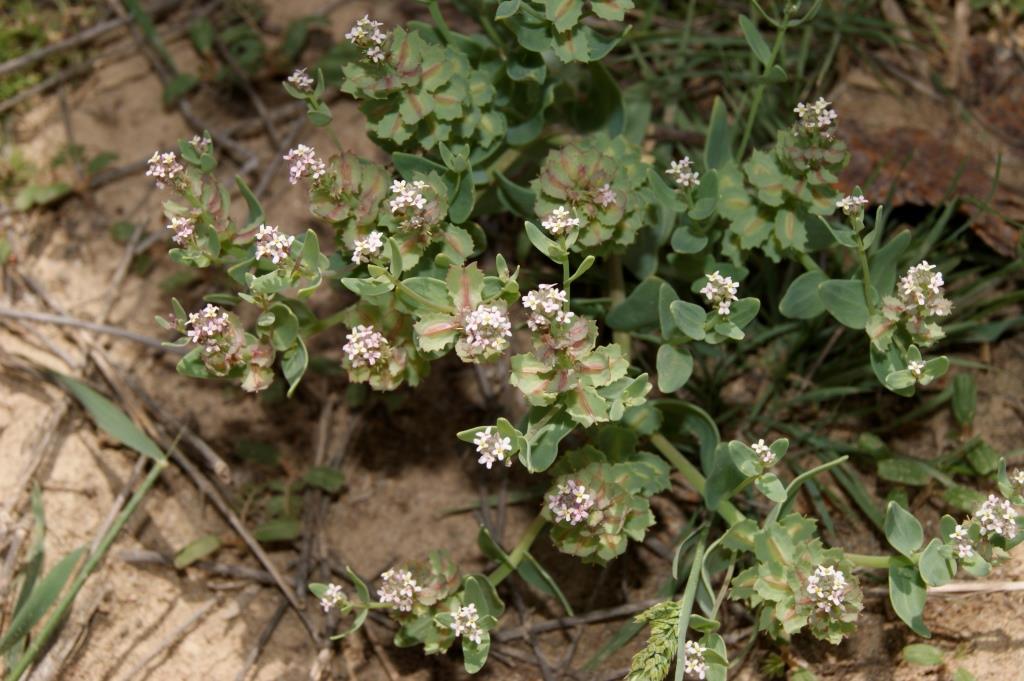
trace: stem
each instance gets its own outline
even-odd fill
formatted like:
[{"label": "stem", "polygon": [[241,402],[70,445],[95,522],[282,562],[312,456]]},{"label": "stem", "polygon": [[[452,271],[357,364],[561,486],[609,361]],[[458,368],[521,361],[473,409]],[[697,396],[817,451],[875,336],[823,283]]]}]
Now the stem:
[{"label": "stem", "polygon": [[438,30],[442,35],[446,44],[452,44],[452,33],[445,20],[438,6],[437,0],[431,0],[428,6],[429,13]]},{"label": "stem", "polygon": [[772,510],[767,518],[766,523],[774,522],[786,508],[788,508],[795,498],[795,493],[803,483],[818,474],[843,463],[849,459],[848,454],[843,456],[827,461],[797,476],[786,488],[786,500],[776,505]]},{"label": "stem", "polygon": [[894,556],[888,555],[871,555],[850,553],[846,553],[845,556],[853,564],[861,567],[885,569],[889,568],[893,562]]},{"label": "stem", "polygon": [[542,516],[538,515],[533,521],[512,551],[508,556],[508,559],[488,576],[488,581],[495,587],[513,572],[518,566],[547,522]]},{"label": "stem", "polygon": [[89,557],[77,575],[68,591],[63,597],[27,650],[18,660],[7,676],[8,681],[17,681],[36,658],[60,624],[64,616],[87,579],[103,558],[119,532],[168,464],[166,458],[155,462],[149,473],[105,534],[96,549]]},{"label": "stem", "polygon": [[[624,302],[626,297],[623,269],[621,258],[618,254],[608,256],[607,265],[609,284],[609,293],[612,307]],[[631,337],[629,332],[616,330],[613,334],[613,341],[621,347],[625,359],[629,362],[631,355]]]},{"label": "stem", "polygon": [[[755,90],[751,106],[746,121],[744,131],[736,159],[742,161],[751,136],[753,126],[767,85],[762,81]],[[781,50],[788,23],[788,11],[778,30],[768,63],[763,66],[762,76],[765,76],[774,65]]]},{"label": "stem", "polygon": [[566,293],[567,305],[570,300],[570,276],[571,278],[569,252],[566,237],[563,235],[560,239],[560,245],[564,258],[562,263],[563,283],[563,291]]},{"label": "stem", "polygon": [[704,551],[708,529],[706,527],[697,543],[691,568],[683,594],[680,606],[677,636],[677,659],[675,681],[682,681],[685,668],[685,644],[689,621],[692,611],[703,565]]},{"label": "stem", "polygon": [[[659,451],[683,476],[702,496],[705,488],[705,478],[695,466],[679,452],[663,434],[655,433],[650,438],[651,442]],[[736,525],[746,519],[742,512],[728,500],[723,500],[715,510],[730,526]]]},{"label": "stem", "polygon": [[859,235],[857,235],[857,251],[862,273],[862,281],[866,305],[870,314],[875,314],[874,302],[871,293],[872,286],[871,283],[869,265],[863,241]]}]

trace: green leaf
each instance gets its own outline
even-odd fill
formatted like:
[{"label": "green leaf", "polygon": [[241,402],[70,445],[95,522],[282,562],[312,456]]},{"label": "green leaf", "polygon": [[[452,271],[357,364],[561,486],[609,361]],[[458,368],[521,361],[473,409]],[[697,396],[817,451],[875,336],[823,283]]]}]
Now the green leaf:
[{"label": "green leaf", "polygon": [[180,570],[216,552],[221,546],[221,540],[215,535],[211,534],[207,534],[191,542],[182,549],[175,555],[173,563],[175,569]]},{"label": "green leaf", "polygon": [[705,236],[693,234],[686,226],[678,228],[673,232],[670,243],[672,248],[676,253],[687,254],[693,254],[701,252],[708,244],[709,239]]},{"label": "green leaf", "polygon": [[459,175],[457,187],[449,205],[449,218],[453,224],[459,225],[468,220],[474,208],[475,198],[471,170],[469,170]]},{"label": "green leaf", "polygon": [[658,301],[662,280],[655,277],[649,277],[638,284],[624,301],[611,309],[605,319],[608,326],[616,330],[633,331],[658,325]]},{"label": "green leaf", "polygon": [[917,635],[930,639],[931,635],[923,620],[923,613],[926,600],[927,588],[914,565],[906,559],[896,558],[890,566],[889,571],[889,596],[895,612]]},{"label": "green leaf", "polygon": [[897,267],[900,259],[911,242],[912,236],[911,231],[905,230],[894,237],[887,243],[875,252],[871,258],[869,266],[872,286],[882,295],[887,295],[893,291],[898,274]]},{"label": "green leaf", "polygon": [[308,366],[309,362],[309,356],[304,342],[301,337],[297,339],[296,346],[284,352],[282,356],[281,367],[283,374],[289,385],[287,396],[292,397]]},{"label": "green leaf", "polygon": [[242,231],[247,231],[253,229],[263,222],[265,214],[258,200],[252,192],[242,177],[239,174],[236,178],[236,184],[248,207],[248,216]]},{"label": "green leaf", "polygon": [[174,105],[184,96],[199,85],[199,80],[196,76],[186,73],[178,73],[171,78],[165,85],[163,93],[163,101],[165,106],[169,107]]},{"label": "green leaf", "polygon": [[736,301],[732,304],[730,313],[728,318],[730,322],[740,329],[745,328],[757,315],[760,309],[760,302],[757,298],[751,297],[746,297]]},{"label": "green leaf", "polygon": [[548,20],[554,23],[555,29],[560,32],[565,32],[575,27],[582,15],[583,7],[583,0],[542,0],[542,3],[545,7],[545,14]]},{"label": "green leaf", "polygon": [[920,666],[934,666],[944,664],[944,656],[941,650],[929,644],[911,644],[904,647],[901,653],[904,660],[910,664]]},{"label": "green leaf", "polygon": [[284,542],[293,540],[300,536],[302,529],[302,524],[300,520],[293,518],[274,518],[258,526],[252,530],[252,536],[257,540],[263,543]]},{"label": "green leaf", "polygon": [[923,545],[923,529],[917,518],[894,501],[890,501],[887,507],[884,526],[885,535],[890,545],[902,554],[909,558]]},{"label": "green leaf", "polygon": [[188,34],[197,52],[204,55],[208,54],[213,50],[214,36],[214,27],[210,20],[206,17],[202,16],[191,22],[188,28]]},{"label": "green leaf", "polygon": [[972,673],[961,667],[954,672],[952,681],[977,681],[976,677]]},{"label": "green leaf", "polygon": [[943,542],[937,538],[933,538],[922,553],[919,560],[918,566],[921,577],[928,586],[941,586],[952,581],[956,572],[956,562],[950,557],[944,555],[945,548]]},{"label": "green leaf", "polygon": [[0,654],[4,653],[15,643],[28,633],[57,599],[72,575],[75,567],[85,551],[85,546],[71,552],[55,565],[35,587],[12,620],[7,630],[0,639]]},{"label": "green leaf", "polygon": [[787,495],[785,487],[775,473],[766,473],[755,479],[755,486],[770,500],[777,503],[784,503],[787,499]]},{"label": "green leaf", "polygon": [[519,12],[521,0],[502,0],[498,6],[495,15],[495,20],[500,20],[507,19]]},{"label": "green leaf", "polygon": [[731,135],[726,107],[722,99],[716,96],[713,104],[704,154],[705,158],[705,167],[709,169],[716,169],[721,167],[732,160]]},{"label": "green leaf", "polygon": [[536,194],[528,188],[513,182],[500,172],[495,172],[494,176],[497,182],[498,191],[505,197],[511,209],[524,218],[534,218],[534,206],[536,202]]},{"label": "green leaf", "polygon": [[705,327],[707,314],[703,308],[695,304],[678,300],[671,303],[669,307],[672,316],[679,330],[692,339],[698,341],[703,340],[706,334]]},{"label": "green leaf", "polygon": [[961,372],[955,375],[953,381],[953,395],[951,404],[954,417],[961,426],[968,426],[973,422],[976,410],[977,388],[973,376],[968,373]]},{"label": "green leaf", "polygon": [[806,250],[807,242],[807,231],[800,216],[795,212],[788,210],[779,210],[774,221],[774,233],[781,246],[801,253]]},{"label": "green leaf", "polygon": [[435,172],[442,176],[446,175],[447,171],[446,167],[423,157],[401,152],[394,152],[392,155],[392,161],[397,169],[404,179],[409,180],[415,179],[415,175],[419,173],[426,175],[432,172]]},{"label": "green leaf", "polygon": [[[574,614],[570,604],[554,578],[549,574],[531,554],[526,553],[522,561],[516,569],[517,574],[532,587],[543,593],[555,597],[570,616]],[[478,537],[478,543],[483,553],[493,559],[508,564],[509,560],[508,556],[498,545],[485,527],[481,527]]]},{"label": "green leaf", "polygon": [[785,316],[791,319],[810,319],[818,316],[825,311],[825,305],[819,293],[819,286],[829,279],[821,270],[814,270],[802,274],[796,278],[788,288],[779,305],[780,312]]},{"label": "green leaf", "polygon": [[142,454],[158,461],[166,460],[166,456],[159,446],[134,424],[124,412],[106,398],[88,386],[68,376],[53,371],[53,376],[79,401],[89,414],[96,425],[114,439]]},{"label": "green leaf", "polygon": [[567,252],[563,250],[560,244],[551,239],[538,227],[533,223],[528,220],[525,224],[525,230],[528,238],[534,247],[553,261],[560,264],[566,261],[568,257]]},{"label": "green leaf", "polygon": [[868,308],[864,297],[863,286],[862,282],[854,280],[829,280],[821,283],[818,288],[818,292],[825,307],[832,316],[845,326],[855,329],[864,329],[868,319]]},{"label": "green leaf", "polygon": [[771,50],[759,31],[752,21],[746,15],[740,15],[739,20],[740,27],[749,46],[758,60],[763,65],[767,67],[772,60]]},{"label": "green leaf", "polygon": [[913,486],[921,486],[926,485],[931,476],[928,467],[917,461],[905,458],[890,458],[878,462],[878,473],[881,478],[888,481]]},{"label": "green leaf", "polygon": [[671,393],[683,387],[689,379],[693,370],[693,358],[689,351],[684,348],[676,348],[668,344],[662,344],[657,353],[656,364],[658,387],[662,393]]},{"label": "green leaf", "polygon": [[319,466],[308,469],[304,474],[302,478],[305,483],[309,485],[320,489],[331,494],[335,494],[342,488],[345,479],[342,472],[334,468],[323,466]]}]

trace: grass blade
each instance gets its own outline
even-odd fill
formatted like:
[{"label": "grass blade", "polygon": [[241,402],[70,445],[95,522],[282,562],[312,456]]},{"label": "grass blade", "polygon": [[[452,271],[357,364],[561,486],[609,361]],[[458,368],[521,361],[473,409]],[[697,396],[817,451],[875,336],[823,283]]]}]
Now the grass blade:
[{"label": "grass blade", "polygon": [[83,546],[70,553],[54,566],[32,591],[23,605],[13,619],[9,628],[0,639],[0,653],[4,652],[29,632],[56,600],[66,585],[85,550]]}]

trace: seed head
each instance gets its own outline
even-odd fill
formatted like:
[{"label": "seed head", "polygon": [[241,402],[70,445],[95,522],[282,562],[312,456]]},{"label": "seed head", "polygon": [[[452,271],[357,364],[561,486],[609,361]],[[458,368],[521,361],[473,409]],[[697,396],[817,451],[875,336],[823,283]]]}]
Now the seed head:
[{"label": "seed head", "polygon": [[377,594],[380,601],[402,612],[408,612],[412,610],[416,594],[422,590],[408,569],[390,569],[381,575],[381,586],[377,589]]},{"label": "seed head", "polygon": [[502,462],[507,466],[511,466],[512,458],[507,456],[512,450],[511,438],[507,437],[502,437],[495,427],[491,426],[475,434],[473,442],[479,455],[478,462],[490,470],[495,461]]},{"label": "seed head", "polygon": [[289,257],[291,247],[295,239],[295,236],[282,234],[276,226],[261,224],[258,229],[255,239],[256,248],[255,255],[257,259],[269,258],[274,265],[278,264]]},{"label": "seed head", "polygon": [[555,236],[560,236],[566,234],[571,230],[580,226],[580,221],[578,217],[574,217],[565,206],[557,206],[542,222],[542,226],[550,233]]},{"label": "seed head", "polygon": [[805,588],[820,611],[829,611],[834,607],[841,607],[848,588],[848,584],[844,573],[833,566],[822,566],[818,565],[807,579]]},{"label": "seed head", "polygon": [[352,368],[369,367],[374,367],[385,362],[390,349],[387,339],[371,325],[357,325],[346,336],[346,342],[342,349],[349,363]]},{"label": "seed head", "polygon": [[731,303],[738,300],[736,294],[738,290],[738,283],[734,282],[730,276],[722,276],[717,270],[707,276],[707,282],[700,292],[711,305],[715,306],[719,315],[726,316],[730,314],[731,308]]},{"label": "seed head", "polygon": [[475,604],[471,603],[451,611],[453,619],[452,626],[452,631],[456,637],[463,637],[478,645],[481,643],[483,631],[479,627],[479,616]]},{"label": "seed head", "polygon": [[692,169],[692,160],[687,156],[679,160],[672,161],[669,168],[666,172],[675,182],[681,188],[687,189],[699,186],[700,182],[699,178],[700,174],[696,171]]},{"label": "seed head", "polygon": [[548,507],[554,516],[556,522],[566,522],[574,526],[587,519],[590,510],[595,503],[591,495],[583,485],[578,484],[575,480],[570,479],[560,484],[554,494],[548,496]]}]

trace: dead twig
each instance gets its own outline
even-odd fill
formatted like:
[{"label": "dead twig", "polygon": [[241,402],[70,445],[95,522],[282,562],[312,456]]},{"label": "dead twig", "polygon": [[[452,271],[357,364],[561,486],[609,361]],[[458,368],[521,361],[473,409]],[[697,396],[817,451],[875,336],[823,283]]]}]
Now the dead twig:
[{"label": "dead twig", "polygon": [[500,630],[492,633],[492,638],[497,641],[504,642],[525,638],[530,635],[547,632],[583,624],[589,624],[627,617],[642,611],[665,599],[646,599],[641,601],[587,613],[583,615],[553,619],[542,621],[528,627],[522,626],[508,630]]},{"label": "dead twig", "polygon": [[107,335],[126,339],[156,349],[173,354],[184,354],[188,349],[180,347],[166,346],[163,341],[118,327],[106,324],[97,323],[64,315],[13,309],[5,307],[0,307],[0,317],[79,328]]}]

